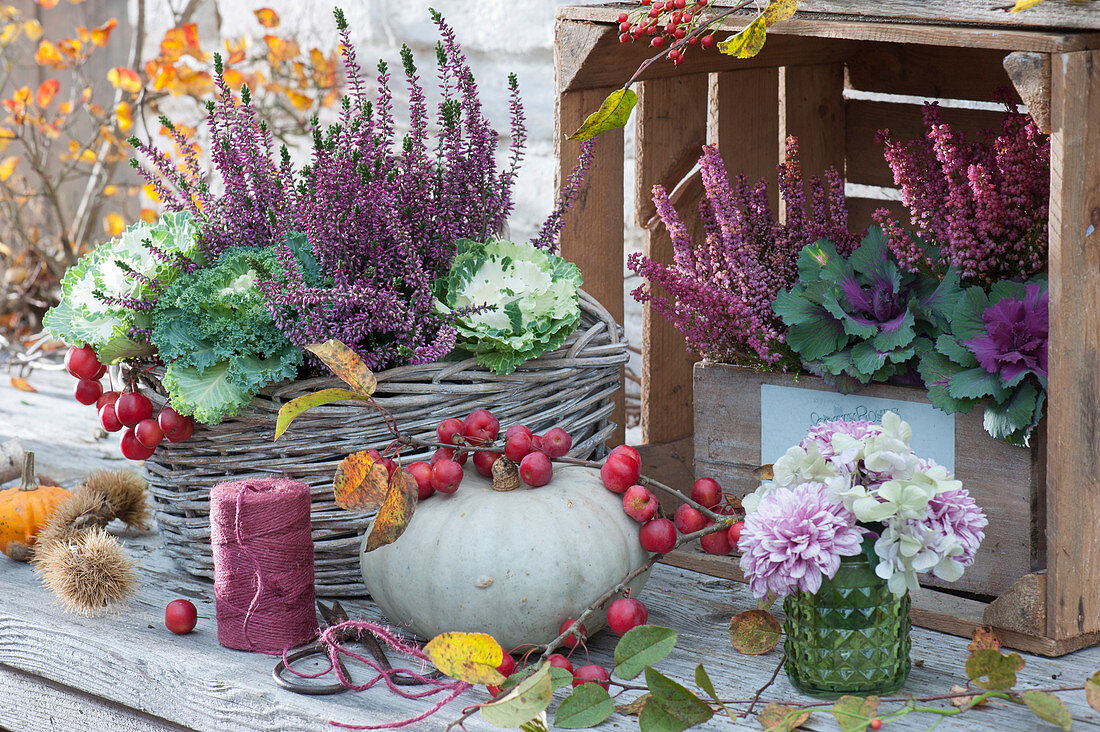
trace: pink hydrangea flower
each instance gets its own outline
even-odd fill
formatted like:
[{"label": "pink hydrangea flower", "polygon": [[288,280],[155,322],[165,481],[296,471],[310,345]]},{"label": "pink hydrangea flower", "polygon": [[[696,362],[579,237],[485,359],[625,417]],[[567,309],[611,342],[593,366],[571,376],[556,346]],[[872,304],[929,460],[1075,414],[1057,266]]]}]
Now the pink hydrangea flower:
[{"label": "pink hydrangea flower", "polygon": [[756,511],[747,515],[738,547],[742,552],[740,564],[750,582],[750,589],[757,598],[788,596],[796,591],[816,593],[824,579],[835,577],[842,556],[853,556],[860,553],[864,530],[856,525],[855,516],[829,496],[825,484],[809,481],[791,488],[777,487],[762,498]]}]

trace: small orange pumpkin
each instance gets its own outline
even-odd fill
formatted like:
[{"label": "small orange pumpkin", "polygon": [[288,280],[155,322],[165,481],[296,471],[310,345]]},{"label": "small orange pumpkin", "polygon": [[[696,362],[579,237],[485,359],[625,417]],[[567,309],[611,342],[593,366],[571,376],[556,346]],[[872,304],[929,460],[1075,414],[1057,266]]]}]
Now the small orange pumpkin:
[{"label": "small orange pumpkin", "polygon": [[39,531],[43,528],[59,505],[70,498],[71,492],[58,486],[38,485],[34,469],[34,452],[26,452],[24,459],[21,485],[0,492],[0,551],[16,561],[28,561],[31,557],[31,548]]}]

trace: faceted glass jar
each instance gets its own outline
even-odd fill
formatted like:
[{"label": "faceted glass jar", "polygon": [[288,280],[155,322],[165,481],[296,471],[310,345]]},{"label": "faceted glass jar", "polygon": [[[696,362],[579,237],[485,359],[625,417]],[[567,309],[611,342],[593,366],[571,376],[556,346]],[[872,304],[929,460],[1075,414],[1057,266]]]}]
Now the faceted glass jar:
[{"label": "faceted glass jar", "polygon": [[888,588],[886,582],[877,576],[866,553],[843,558],[835,578],[824,580],[818,592],[812,595],[800,592],[786,598],[784,605],[786,620],[784,624],[786,660],[785,670],[792,684],[806,694],[831,697],[847,694],[885,694],[897,690],[907,678],[910,668],[910,600],[908,594],[898,599]]}]

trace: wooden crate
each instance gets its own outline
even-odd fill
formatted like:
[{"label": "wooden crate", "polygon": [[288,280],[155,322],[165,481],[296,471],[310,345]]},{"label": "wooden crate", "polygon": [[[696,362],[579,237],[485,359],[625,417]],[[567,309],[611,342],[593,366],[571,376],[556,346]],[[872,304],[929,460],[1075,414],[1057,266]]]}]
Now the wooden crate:
[{"label": "wooden crate", "polygon": [[[893,184],[873,133],[888,126],[898,138],[920,133],[920,101],[931,98],[991,102],[997,88],[1012,86],[1001,62],[1008,53],[1028,53],[1050,77],[1037,74],[1026,101],[1039,114],[1047,108],[1052,133],[1050,223],[1050,386],[1047,415],[1045,511],[1033,511],[1034,527],[1047,540],[1046,573],[1028,573],[987,608],[975,605],[966,613],[944,605],[937,614],[959,631],[986,616],[1014,634],[1021,648],[1057,655],[1100,640],[1100,485],[1100,232],[1100,166],[1096,154],[1100,130],[1100,10],[1047,2],[1030,16],[990,13],[957,0],[941,3],[804,0],[796,17],[771,29],[764,50],[754,59],[738,60],[716,54],[695,54],[682,66],[654,63],[638,86],[634,199],[635,223],[646,228],[648,256],[661,261],[671,260],[671,246],[648,197],[652,184],[663,183],[689,224],[702,190],[693,166],[705,141],[719,143],[729,171],[773,179],[785,135],[800,137],[803,169],[809,176],[835,166],[849,183],[864,186],[851,201],[854,222],[866,224],[878,201],[875,188]],[[563,176],[572,168],[579,146],[563,138],[629,77],[651,49],[618,44],[615,18],[628,4],[559,9],[557,31],[558,153]],[[568,217],[561,243],[564,255],[580,264],[588,289],[618,317],[615,307],[622,299],[623,133],[601,135],[587,188]],[[674,328],[646,310],[643,328],[643,431],[646,442],[665,442],[693,434],[692,358]],[[945,105],[944,118],[964,129],[994,125],[1000,114],[990,109],[959,109]],[[750,16],[727,22],[729,29],[741,28]],[[948,19],[988,23],[940,25]],[[884,100],[867,92],[903,95]]]}]

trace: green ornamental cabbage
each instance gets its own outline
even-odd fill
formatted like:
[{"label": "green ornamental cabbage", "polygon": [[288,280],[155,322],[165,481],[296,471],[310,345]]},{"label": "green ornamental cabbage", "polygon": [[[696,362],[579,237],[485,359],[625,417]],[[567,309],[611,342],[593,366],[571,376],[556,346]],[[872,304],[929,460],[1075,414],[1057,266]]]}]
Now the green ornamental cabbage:
[{"label": "green ornamental cabbage", "polygon": [[151,300],[156,294],[148,282],[155,281],[168,286],[179,275],[180,269],[152,252],[149,245],[170,256],[176,254],[191,260],[200,257],[196,236],[198,231],[189,212],[165,213],[155,224],[139,223],[131,226],[116,238],[100,246],[82,258],[67,271],[61,282],[62,292],[60,303],[45,314],[44,325],[53,336],[74,345],[90,344],[103,364],[153,355],[150,344],[137,342],[130,337],[131,329],[148,327],[148,312],[125,308],[116,301]]},{"label": "green ornamental cabbage", "polygon": [[173,408],[205,424],[214,424],[238,413],[265,386],[296,376],[303,357],[301,349],[289,341],[273,321],[256,282],[277,273],[279,265],[273,248],[239,247],[228,250],[210,267],[179,276],[158,299],[152,315],[153,325],[151,339],[166,367],[163,383],[169,393]]},{"label": "green ornamental cabbage", "polygon": [[[458,252],[449,273],[437,283],[438,308],[443,313],[455,317],[458,347],[476,354],[478,363],[498,374],[512,373],[522,362],[559,347],[576,328],[580,319],[578,289],[582,282],[580,270],[575,264],[530,245],[498,240],[484,243],[463,239],[457,242]],[[472,308],[482,308],[475,312],[467,312]]]}]

